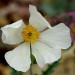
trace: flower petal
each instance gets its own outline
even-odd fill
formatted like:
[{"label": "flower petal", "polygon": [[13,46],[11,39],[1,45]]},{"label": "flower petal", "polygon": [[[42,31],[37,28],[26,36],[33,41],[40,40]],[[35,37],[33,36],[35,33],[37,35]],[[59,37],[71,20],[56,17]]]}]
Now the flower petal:
[{"label": "flower petal", "polygon": [[30,15],[29,23],[40,31],[42,31],[46,28],[49,27],[50,29],[50,25],[46,20],[37,10],[35,6],[31,5],[29,5],[29,9]]},{"label": "flower petal", "polygon": [[52,27],[52,28],[45,31],[41,33],[40,40],[41,41],[51,46],[52,47],[57,48],[61,48],[59,49],[63,48],[61,49],[66,49],[70,47],[71,45],[71,41],[70,32],[69,28],[62,23],[59,24],[59,25]]},{"label": "flower petal", "polygon": [[37,44],[35,49],[35,45],[36,44],[32,45],[32,53],[36,59],[37,63],[38,63],[39,67],[43,68],[46,63],[44,57],[40,54],[38,50],[36,50],[37,46]]},{"label": "flower petal", "polygon": [[30,55],[30,49],[29,45],[27,45],[24,43],[22,44],[13,50],[8,52],[5,54],[5,58],[8,64],[13,68],[18,71],[26,72],[30,67],[31,62]]},{"label": "flower petal", "polygon": [[17,44],[23,42],[21,34],[22,30],[24,27],[25,26],[22,20],[20,20],[12,24],[8,25],[5,26],[1,28],[2,32],[2,39],[3,43],[12,44]]},{"label": "flower petal", "polygon": [[[46,63],[51,63],[58,60],[61,56],[61,49],[57,49],[51,48],[47,45],[38,41],[37,43],[36,41],[36,43],[32,45],[32,52],[35,57],[38,64],[42,69]],[[41,67],[41,65],[42,65],[42,66]]]}]

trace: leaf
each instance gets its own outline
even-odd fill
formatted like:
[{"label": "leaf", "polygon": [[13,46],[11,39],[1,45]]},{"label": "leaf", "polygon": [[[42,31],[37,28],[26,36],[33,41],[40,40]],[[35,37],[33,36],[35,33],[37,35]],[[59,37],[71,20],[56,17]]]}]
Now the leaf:
[{"label": "leaf", "polygon": [[14,70],[13,68],[11,74],[12,75],[22,75],[22,72]]},{"label": "leaf", "polygon": [[59,64],[60,60],[59,60],[55,62],[51,65],[49,65],[49,67],[45,72],[44,70],[43,75],[51,75],[54,71],[54,70]]},{"label": "leaf", "polygon": [[75,11],[75,0],[72,0],[70,7],[70,10]]}]

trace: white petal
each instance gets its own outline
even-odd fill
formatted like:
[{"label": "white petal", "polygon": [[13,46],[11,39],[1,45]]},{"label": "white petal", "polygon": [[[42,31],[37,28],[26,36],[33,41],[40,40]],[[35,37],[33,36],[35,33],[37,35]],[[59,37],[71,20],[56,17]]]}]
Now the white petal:
[{"label": "white petal", "polygon": [[25,26],[22,20],[20,20],[12,24],[8,25],[5,26],[1,28],[2,32],[2,39],[3,43],[12,44],[17,44],[22,42],[23,40],[21,34],[22,30],[24,27]]},{"label": "white petal", "polygon": [[59,24],[59,25],[52,27],[52,28],[45,31],[41,33],[40,40],[41,41],[51,46],[51,47],[58,48],[66,49],[70,47],[71,45],[71,40],[70,33],[70,29],[62,23]]},{"label": "white petal", "polygon": [[[36,50],[37,46],[36,44],[32,44],[32,53],[36,59],[37,62],[40,67],[43,68],[46,63],[44,57],[40,54],[38,50]],[[36,46],[36,47],[35,48],[35,46]]]},{"label": "white petal", "polygon": [[30,55],[30,49],[29,45],[27,45],[24,43],[22,44],[13,50],[8,52],[5,54],[5,58],[8,64],[13,68],[18,71],[26,72],[30,67],[31,62]]},{"label": "white petal", "polygon": [[40,31],[42,31],[46,28],[49,27],[50,29],[50,25],[46,20],[37,10],[35,6],[31,5],[29,5],[29,9],[30,15],[29,23]]},{"label": "white petal", "polygon": [[[51,63],[58,60],[61,56],[61,49],[55,49],[51,48],[47,45],[43,43],[39,42],[38,42],[32,45],[32,52],[35,57],[38,64],[42,69],[46,63]],[[41,65],[42,65],[42,66],[41,67]]]}]

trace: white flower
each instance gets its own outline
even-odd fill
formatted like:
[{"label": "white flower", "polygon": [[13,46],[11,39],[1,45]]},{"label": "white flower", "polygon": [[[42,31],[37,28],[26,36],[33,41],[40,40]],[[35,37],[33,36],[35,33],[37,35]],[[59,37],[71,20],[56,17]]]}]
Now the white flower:
[{"label": "white flower", "polygon": [[[57,26],[51,27],[50,25],[45,19],[37,10],[35,6],[30,5],[29,7],[30,17],[29,21],[29,25],[26,26],[22,20],[20,20],[14,23],[1,28],[2,32],[2,39],[3,43],[12,44],[10,45],[16,44],[23,43],[19,45],[21,46],[16,47],[14,50],[10,51],[5,54],[5,58],[8,64],[16,70],[19,71],[25,72],[29,69],[31,64],[30,51],[30,44],[31,42],[32,53],[35,57],[38,65],[39,65],[40,68],[43,68],[46,63],[51,63],[55,61],[56,61],[61,58],[61,49],[68,49],[66,48],[70,47],[71,43],[70,32],[69,28],[62,23],[58,24]],[[44,29],[49,28],[46,30]],[[26,42],[23,42],[24,41]]]}]

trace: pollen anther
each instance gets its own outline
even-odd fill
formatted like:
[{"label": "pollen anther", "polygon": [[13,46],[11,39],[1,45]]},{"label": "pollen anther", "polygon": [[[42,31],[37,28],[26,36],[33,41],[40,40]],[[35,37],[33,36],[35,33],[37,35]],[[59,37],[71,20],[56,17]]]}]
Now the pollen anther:
[{"label": "pollen anther", "polygon": [[40,32],[35,28],[31,25],[26,25],[22,31],[22,35],[23,39],[26,43],[33,43],[39,39]]}]

